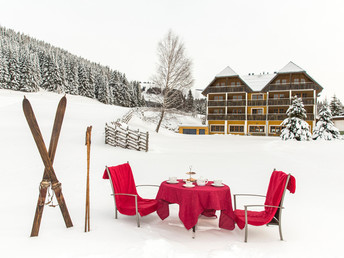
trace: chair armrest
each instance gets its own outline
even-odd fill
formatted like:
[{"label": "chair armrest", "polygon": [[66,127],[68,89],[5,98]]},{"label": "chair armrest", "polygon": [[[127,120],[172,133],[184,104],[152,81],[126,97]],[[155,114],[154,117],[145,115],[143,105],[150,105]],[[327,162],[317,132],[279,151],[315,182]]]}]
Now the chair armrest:
[{"label": "chair armrest", "polygon": [[136,185],[136,187],[147,186],[159,187],[159,185]]},{"label": "chair armrest", "polygon": [[234,200],[234,211],[236,208],[236,196],[248,196],[253,197],[251,196],[258,197],[266,197],[265,195],[251,194],[233,194]]},{"label": "chair armrest", "polygon": [[133,194],[119,193],[115,193],[117,194],[111,194],[112,196],[115,195],[123,195],[130,196],[137,197],[137,195]]},{"label": "chair armrest", "polygon": [[268,207],[279,208],[284,209],[284,207],[277,206],[267,205],[244,205],[246,211],[247,207]]}]

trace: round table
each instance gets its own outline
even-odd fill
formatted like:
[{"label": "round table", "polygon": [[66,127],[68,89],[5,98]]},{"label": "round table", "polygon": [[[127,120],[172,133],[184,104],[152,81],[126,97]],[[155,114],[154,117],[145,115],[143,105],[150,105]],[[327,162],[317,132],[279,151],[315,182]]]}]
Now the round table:
[{"label": "round table", "polygon": [[156,199],[158,200],[158,207],[157,212],[160,218],[163,220],[169,216],[169,204],[175,203],[179,204],[179,217],[187,230],[192,229],[197,223],[199,215],[211,216],[215,216],[215,210],[221,210],[219,222],[219,227],[224,229],[233,230],[235,226],[234,217],[234,213],[232,208],[230,188],[226,185],[220,187],[212,186],[213,182],[209,181],[206,186],[199,186],[194,182],[195,187],[189,188],[184,187],[184,180],[178,180],[178,183],[174,184],[168,183],[165,181],[161,183]]}]

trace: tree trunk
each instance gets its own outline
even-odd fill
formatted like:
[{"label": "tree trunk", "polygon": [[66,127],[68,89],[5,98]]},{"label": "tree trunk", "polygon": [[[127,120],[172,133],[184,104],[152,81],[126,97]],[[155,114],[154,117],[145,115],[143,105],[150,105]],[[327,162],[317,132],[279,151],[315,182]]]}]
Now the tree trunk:
[{"label": "tree trunk", "polygon": [[160,119],[157,126],[156,131],[158,133],[163,119],[164,117],[165,109],[162,109]]}]

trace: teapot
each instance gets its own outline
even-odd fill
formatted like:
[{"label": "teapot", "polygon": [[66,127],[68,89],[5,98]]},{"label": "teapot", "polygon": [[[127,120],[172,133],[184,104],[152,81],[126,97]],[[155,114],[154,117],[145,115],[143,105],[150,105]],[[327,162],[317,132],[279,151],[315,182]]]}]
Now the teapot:
[{"label": "teapot", "polygon": [[208,183],[208,179],[204,179],[203,177],[199,177],[201,178],[197,179],[197,181],[196,181],[198,186],[204,186]]}]

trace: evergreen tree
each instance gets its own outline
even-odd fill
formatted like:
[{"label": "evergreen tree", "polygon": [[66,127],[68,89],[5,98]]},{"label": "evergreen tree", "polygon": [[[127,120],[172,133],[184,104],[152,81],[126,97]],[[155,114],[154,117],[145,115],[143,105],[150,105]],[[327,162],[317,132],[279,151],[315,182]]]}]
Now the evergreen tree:
[{"label": "evergreen tree", "polygon": [[20,68],[20,79],[19,86],[21,91],[28,92],[34,92],[38,91],[38,87],[36,78],[34,72],[34,66],[32,61],[29,55],[29,53],[28,49],[24,48],[20,50],[20,59],[19,57],[20,64],[19,62]]},{"label": "evergreen tree", "polygon": [[195,99],[194,101],[195,105],[195,109],[197,113],[202,115],[206,115],[206,99],[204,98],[200,99]]},{"label": "evergreen tree", "polygon": [[20,86],[20,73],[19,68],[20,70],[19,59],[19,54],[18,47],[15,43],[13,46],[11,46],[8,53],[9,53],[8,62],[8,69],[10,77],[10,82],[9,80],[8,88],[12,89],[13,90],[19,90]]},{"label": "evergreen tree", "polygon": [[8,69],[8,64],[7,60],[1,50],[0,51],[0,89],[7,89],[9,88],[10,76]]},{"label": "evergreen tree", "polygon": [[282,130],[280,138],[283,140],[295,139],[299,141],[305,140],[308,140],[312,137],[310,132],[308,123],[303,120],[306,119],[307,115],[306,116],[306,111],[302,102],[302,99],[296,96],[293,98],[292,105],[288,108],[287,112],[288,118],[287,118],[280,124],[284,127]]},{"label": "evergreen tree", "polygon": [[191,89],[190,89],[187,96],[186,101],[186,111],[189,112],[193,112],[194,110],[194,99],[192,94]]},{"label": "evergreen tree", "polygon": [[332,121],[332,116],[331,111],[328,105],[324,105],[320,111],[319,114],[319,119],[314,129],[313,130],[313,138],[314,140],[321,139],[327,140],[338,139],[340,138],[340,134],[338,129],[335,127],[333,122]]},{"label": "evergreen tree", "polygon": [[53,55],[49,54],[43,61],[43,63],[41,67],[42,69],[42,83],[41,87],[49,91],[61,93],[64,92],[62,81],[58,66]]},{"label": "evergreen tree", "polygon": [[343,114],[344,113],[343,106],[341,102],[336,96],[335,94],[332,98],[331,102],[330,103],[330,108],[333,116],[338,116]]},{"label": "evergreen tree", "polygon": [[77,63],[73,60],[75,59],[65,60],[66,72],[66,85],[65,92],[69,94],[76,95],[80,94],[78,90],[79,86],[78,67]]}]

